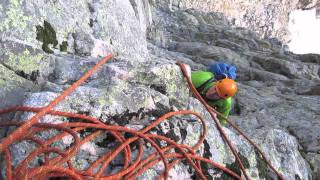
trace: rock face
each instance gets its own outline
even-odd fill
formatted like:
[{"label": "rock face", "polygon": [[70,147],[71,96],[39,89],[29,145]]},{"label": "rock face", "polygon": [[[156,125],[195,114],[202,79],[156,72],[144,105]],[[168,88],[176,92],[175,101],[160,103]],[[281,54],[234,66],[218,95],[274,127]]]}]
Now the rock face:
[{"label": "rock face", "polygon": [[[315,91],[319,86],[319,63],[311,57],[318,55],[295,55],[282,49],[274,42],[261,39],[253,33],[244,29],[235,29],[227,27],[228,23],[218,23],[221,18],[217,15],[216,21],[208,20],[213,14],[208,15],[192,10],[177,10],[172,12],[168,11],[164,11],[156,12],[155,19],[157,25],[153,30],[151,27],[150,38],[157,42],[163,47],[169,50],[168,54],[172,55],[172,52],[178,52],[179,59],[189,64],[195,69],[204,69],[202,65],[208,65],[217,61],[221,61],[233,64],[237,66],[239,71],[240,89],[236,99],[234,120],[237,123],[250,134],[254,135],[257,132],[252,132],[252,129],[269,128],[282,128],[296,137],[302,147],[300,151],[311,152],[319,152],[317,147],[319,134],[315,132],[319,129],[319,114],[317,113],[319,97]],[[191,25],[187,22],[191,19],[196,22],[203,22],[196,25]],[[185,17],[189,19],[184,21]],[[189,63],[191,58],[192,63]]]},{"label": "rock face", "polygon": [[[238,173],[239,168],[232,154],[220,135],[209,115],[199,101],[192,96],[178,66],[174,62],[179,61],[189,64],[193,70],[204,70],[209,64],[221,61],[229,63],[237,66],[239,91],[235,98],[235,102],[231,120],[240,126],[262,149],[275,167],[288,179],[316,179],[320,172],[319,158],[320,98],[319,94],[320,80],[320,56],[315,54],[297,55],[288,52],[276,41],[264,39],[248,29],[236,27],[221,13],[198,11],[207,4],[197,1],[152,1],[142,0],[86,1],[38,1],[4,1],[0,3],[0,19],[3,23],[0,27],[0,86],[1,108],[18,104],[36,107],[45,106],[98,62],[99,58],[111,52],[117,56],[57,106],[56,110],[86,114],[101,119],[104,123],[120,125],[139,130],[169,111],[187,109],[197,111],[205,118],[209,131],[206,139],[198,152],[202,156],[223,164]],[[192,146],[196,143],[201,131],[201,126],[194,118],[189,117],[176,117],[162,123],[151,132],[169,137],[177,142]],[[276,178],[252,147],[229,127],[224,127],[227,135],[235,146],[251,179],[272,179]],[[82,146],[79,152],[71,161],[78,170],[84,170],[100,156],[117,144],[105,134]],[[32,143],[22,142],[14,145],[9,149],[13,152],[13,167],[22,161],[35,147]],[[178,177],[186,179],[196,178],[196,174],[187,164],[181,163],[169,172],[171,180]],[[139,179],[155,179],[163,170],[163,165],[159,163],[144,173]],[[247,13],[257,20],[246,26],[255,31],[266,20],[248,9]],[[203,168],[208,178],[228,178],[219,171],[203,164]],[[71,119],[47,116],[40,121],[48,123],[58,123],[72,121]],[[108,173],[118,172],[123,162],[120,158],[109,167]],[[67,136],[54,145],[60,148],[67,148],[72,142]],[[33,113],[16,113],[14,119],[27,120]],[[57,132],[49,130],[39,136],[44,139],[54,136]],[[279,2],[274,2],[266,11],[277,11],[272,7],[281,8]],[[224,5],[220,3],[210,5],[206,11],[213,10]],[[275,15],[271,13],[268,23],[285,12]],[[233,8],[246,7],[243,3],[236,3]],[[267,28],[266,33],[277,28],[264,24]],[[297,7],[298,1],[283,2]],[[38,165],[42,158],[38,157],[31,165]],[[82,137],[91,133],[89,132],[78,133]],[[147,146],[147,152],[151,153],[155,150]],[[1,136],[5,135],[6,131],[1,131]],[[195,9],[185,9],[191,7]]]},{"label": "rock face", "polygon": [[306,9],[310,8],[315,7],[318,1],[316,0],[293,0],[289,1],[275,0],[277,1],[271,0],[260,1],[254,0],[255,1],[240,0],[236,1],[228,0],[221,1],[217,0],[213,0],[209,1],[205,0],[184,0],[180,1],[176,0],[153,0],[152,2],[156,5],[162,7],[171,11],[180,10],[193,9],[206,12],[219,12],[225,14],[233,25],[247,28],[252,30],[258,33],[263,37],[276,38],[285,43],[290,40],[290,35],[288,31],[288,27],[289,13],[297,9]]},{"label": "rock face", "polygon": [[[31,44],[36,47],[42,47],[43,50],[48,53],[58,50],[69,52],[74,52],[79,55],[97,55],[104,56],[110,51],[109,46],[112,45],[114,53],[119,53],[123,55],[129,55],[141,61],[143,56],[147,53],[145,37],[141,27],[136,25],[139,21],[135,16],[134,10],[129,0],[109,1],[88,1],[84,0],[80,1],[74,1],[65,2],[59,1],[5,1],[1,2],[1,7],[2,11],[0,17],[3,21],[0,27],[1,35],[2,39],[17,39],[23,41],[27,44]],[[81,10],[75,14],[73,10]]]}]

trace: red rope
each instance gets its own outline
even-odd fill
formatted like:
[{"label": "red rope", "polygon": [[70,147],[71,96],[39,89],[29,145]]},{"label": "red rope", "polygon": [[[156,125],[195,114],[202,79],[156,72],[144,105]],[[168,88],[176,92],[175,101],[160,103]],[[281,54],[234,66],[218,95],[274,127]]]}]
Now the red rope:
[{"label": "red rope", "polygon": [[[43,108],[38,108],[19,106],[6,109],[0,111],[0,115],[20,111],[32,112],[37,113],[31,119],[25,122],[21,122],[12,120],[0,122],[0,127],[5,127],[14,126],[18,128],[1,141],[0,146],[0,153],[5,154],[6,168],[6,177],[8,180],[19,179],[44,179],[52,177],[65,177],[73,179],[121,179],[119,178],[131,179],[143,174],[145,171],[161,161],[163,162],[165,168],[163,174],[157,178],[168,179],[170,169],[182,160],[186,160],[195,170],[198,176],[202,179],[207,179],[201,170],[200,162],[205,162],[221,170],[232,177],[241,180],[240,176],[223,166],[209,159],[203,158],[195,153],[203,143],[207,130],[205,123],[201,116],[194,112],[185,110],[167,113],[143,129],[138,131],[119,126],[108,125],[95,118],[79,114],[51,110],[56,105],[72,92],[101,66],[113,56],[111,54],[103,59],[76,82],[55,99],[47,106]],[[163,136],[147,133],[162,122],[175,115],[192,115],[199,119],[202,124],[202,130],[201,135],[197,143],[192,147],[177,143],[170,139]],[[110,133],[120,145],[109,151],[100,157],[88,167],[84,170],[79,170],[73,167],[71,159],[75,157],[80,148],[83,144],[94,140],[95,138],[104,133]],[[26,140],[32,141],[37,145],[36,149],[29,153],[25,159],[15,167],[12,167],[12,156],[10,152],[9,147],[14,144]],[[53,124],[39,123],[39,119],[49,114],[57,116],[70,117],[88,122],[72,122],[57,124]],[[106,174],[106,169],[114,159],[121,154],[123,152],[124,162],[122,169],[113,174]],[[66,149],[61,149],[50,146],[64,137],[72,135],[73,141],[72,145]],[[37,138],[36,135],[50,129],[54,129],[61,132],[55,136],[45,140]],[[156,151],[143,160],[144,148],[143,142],[148,142]],[[40,155],[44,155],[44,164],[36,167],[30,167],[29,163]],[[82,139],[78,137],[78,132],[89,128],[94,130],[91,134]],[[132,150],[130,145],[136,142],[138,143],[138,156],[133,160],[131,154]],[[165,141],[169,146],[160,146],[155,142]],[[124,137],[124,133],[128,133],[133,136],[127,139]],[[56,156],[50,158],[49,154],[56,154]]]},{"label": "red rope", "polygon": [[67,96],[71,93],[86,80],[101,66],[106,62],[112,58],[111,54],[104,58],[77,81],[73,84],[59,96],[52,101],[49,105],[44,108],[34,116],[15,131],[12,133],[6,138],[1,141],[0,146],[0,152],[2,152],[6,149],[7,149],[11,142],[13,142],[17,140],[34,124],[38,122],[40,118],[44,116],[55,106]]},{"label": "red rope", "polygon": [[197,98],[206,108],[212,117],[217,127],[221,134],[222,135],[232,151],[236,159],[239,164],[242,171],[247,179],[249,179],[248,175],[247,175],[242,163],[232,144],[228,139],[220,124],[220,122],[214,114],[219,115],[225,120],[241,135],[255,148],[262,157],[263,159],[272,170],[276,173],[279,178],[279,179],[284,180],[284,177],[275,169],[259,147],[247,136],[241,131],[239,127],[238,127],[222,114],[214,109],[215,108],[210,107],[198,92],[192,83],[187,73],[185,65],[182,63],[177,63],[180,67],[182,71],[184,76],[187,80],[189,86],[194,94]]},{"label": "red rope", "polygon": [[205,107],[211,116],[214,121],[216,126],[220,133],[223,138],[228,145],[234,156],[235,156],[236,160],[239,164],[240,168],[247,179],[250,179],[245,170],[245,168],[233,145],[227,137],[221,125],[219,120],[218,120],[216,115],[212,110],[212,109],[206,102],[199,93],[194,86],[191,81],[187,74],[187,72],[184,64],[178,64],[180,67],[183,73],[183,74],[187,79],[188,84],[194,94],[197,98]]}]

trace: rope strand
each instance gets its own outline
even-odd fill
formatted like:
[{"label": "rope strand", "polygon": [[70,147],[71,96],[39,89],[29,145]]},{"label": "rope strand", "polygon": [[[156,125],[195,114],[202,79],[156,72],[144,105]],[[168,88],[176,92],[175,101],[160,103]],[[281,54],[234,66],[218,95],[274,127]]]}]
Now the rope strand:
[{"label": "rope strand", "polygon": [[[0,146],[0,153],[4,155],[6,163],[6,179],[10,180],[19,179],[44,179],[52,177],[62,177],[74,179],[133,179],[139,176],[158,163],[162,162],[164,166],[163,174],[159,175],[157,179],[168,179],[170,170],[184,159],[193,168],[200,179],[207,179],[201,168],[200,163],[204,162],[236,179],[241,180],[240,176],[226,167],[211,160],[200,156],[195,153],[203,143],[207,132],[207,127],[202,117],[198,114],[192,111],[186,110],[171,112],[165,114],[140,131],[135,130],[120,126],[106,124],[96,118],[80,114],[51,110],[55,106],[71,93],[113,56],[109,55],[99,62],[84,75],[44,108],[38,108],[22,106],[11,107],[0,111],[0,115],[19,111],[36,113],[32,118],[25,122],[10,120],[0,122],[0,128],[9,127],[14,127],[18,128],[1,141]],[[172,140],[166,137],[149,133],[149,131],[170,118],[178,115],[191,115],[197,119],[202,125],[202,130],[198,142],[192,147],[183,144],[179,144]],[[87,167],[83,170],[79,170],[74,167],[72,161],[76,156],[83,144],[93,141],[101,134],[109,134],[114,137],[118,145],[99,157]],[[14,167],[12,165],[12,156],[10,152],[10,146],[25,140],[31,141],[38,147],[31,151],[22,162]],[[77,119],[79,121],[56,124],[40,123],[38,120],[46,115],[51,115]],[[125,158],[121,169],[111,175],[106,169],[115,158],[122,155]],[[54,143],[67,136],[72,137],[73,141],[68,148],[64,149],[52,147]],[[37,135],[49,130],[57,130],[59,133],[48,139],[40,139]],[[29,165],[34,159],[43,155],[44,162],[33,168]],[[150,143],[156,152],[149,154],[145,159],[145,143]],[[90,134],[83,138],[79,138],[79,132],[90,128],[92,130]],[[155,142],[165,141],[168,146],[160,146]],[[214,120],[218,122],[213,111],[208,109]],[[130,138],[125,138],[124,133],[131,134]],[[137,156],[133,158],[132,151],[137,152]]]}]

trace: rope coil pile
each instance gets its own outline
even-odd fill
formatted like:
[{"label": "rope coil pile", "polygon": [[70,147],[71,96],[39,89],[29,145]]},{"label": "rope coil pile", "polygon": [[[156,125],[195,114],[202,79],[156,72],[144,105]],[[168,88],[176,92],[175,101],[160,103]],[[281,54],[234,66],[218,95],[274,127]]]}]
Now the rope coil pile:
[{"label": "rope coil pile", "polygon": [[[200,162],[204,162],[209,164],[236,179],[242,179],[239,175],[224,166],[206,158],[201,157],[195,153],[203,143],[207,132],[207,128],[203,119],[200,115],[192,111],[185,110],[172,112],[167,113],[143,129],[138,131],[120,126],[112,125],[108,125],[97,119],[86,115],[52,110],[55,106],[71,93],[113,56],[109,55],[99,62],[83,76],[44,108],[39,108],[20,106],[13,107],[6,109],[0,111],[0,115],[19,111],[26,112],[34,112],[35,114],[32,118],[27,121],[23,122],[16,120],[0,120],[0,128],[16,127],[16,130],[1,140],[0,147],[0,152],[5,158],[5,176],[7,180],[34,179],[46,179],[54,177],[64,177],[77,180],[86,179],[134,179],[159,162],[163,162],[164,168],[163,174],[158,177],[158,179],[168,179],[170,169],[183,160],[187,162],[195,171],[201,179],[207,179],[201,168]],[[176,115],[191,115],[197,118],[202,125],[202,130],[201,135],[197,143],[192,147],[177,143],[166,137],[150,133],[148,132],[154,128],[162,122]],[[84,170],[79,170],[75,168],[71,160],[79,151],[82,145],[93,140],[104,133],[110,133],[120,145],[105,153],[92,163],[89,167]],[[23,141],[30,141],[37,145],[37,148],[30,152],[26,158],[14,168],[12,165],[12,155],[10,151],[10,146]],[[41,123],[40,120],[46,115],[52,115],[76,119],[79,121],[56,124]],[[120,155],[124,156],[123,168],[114,174],[105,174],[106,170],[113,160]],[[71,146],[65,149],[57,148],[50,145],[67,136],[71,136],[74,140]],[[60,133],[46,140],[37,137],[37,134],[53,129],[59,131]],[[144,143],[149,143],[157,151],[144,159]],[[214,115],[214,109],[210,108],[204,101],[206,107],[216,122],[218,128],[223,136],[223,131],[219,122]],[[40,165],[32,168],[29,163],[37,157],[44,157],[44,162]],[[190,83],[190,79],[186,76],[185,69],[183,64],[179,64],[192,90],[198,99],[202,102],[194,88]],[[79,132],[86,129],[93,129],[92,133],[82,138],[79,137]],[[243,173],[247,179],[249,179],[237,154],[235,152],[235,156],[238,161]],[[133,158],[133,153],[132,144],[136,144],[139,153]],[[157,141],[165,141],[168,146],[162,146],[158,145]],[[232,150],[232,144],[225,136],[224,139]],[[282,176],[267,162],[282,180]],[[124,133],[131,134],[130,138],[125,138]],[[259,151],[264,158],[263,152]]]}]

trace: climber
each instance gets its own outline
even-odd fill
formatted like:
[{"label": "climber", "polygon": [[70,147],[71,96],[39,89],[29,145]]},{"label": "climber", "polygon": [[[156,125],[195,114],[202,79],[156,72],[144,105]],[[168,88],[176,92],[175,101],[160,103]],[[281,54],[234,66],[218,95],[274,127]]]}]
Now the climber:
[{"label": "climber", "polygon": [[[221,113],[227,118],[232,108],[232,97],[236,94],[237,90],[237,86],[234,80],[236,77],[236,67],[223,63],[218,63],[210,66],[209,71],[197,71],[191,72],[191,78],[192,82],[197,90],[207,102],[211,106]],[[225,119],[218,115],[218,119],[219,119],[222,125],[226,125],[227,123]]]}]

